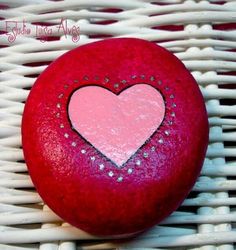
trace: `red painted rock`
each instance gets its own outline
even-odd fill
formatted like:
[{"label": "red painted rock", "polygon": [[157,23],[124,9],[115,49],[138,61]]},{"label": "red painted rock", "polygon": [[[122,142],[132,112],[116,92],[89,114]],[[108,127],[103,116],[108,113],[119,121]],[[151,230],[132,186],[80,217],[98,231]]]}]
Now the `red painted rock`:
[{"label": "red painted rock", "polygon": [[96,235],[125,235],[140,232],[158,223],[177,208],[190,191],[198,176],[204,159],[208,141],[208,121],[203,99],[196,82],[181,62],[173,55],[163,48],[142,39],[111,39],[84,45],[65,54],[52,63],[38,78],[31,91],[24,110],[22,129],[23,146],[25,158],[32,179],[40,195],[50,208],[62,218],[76,227]]}]

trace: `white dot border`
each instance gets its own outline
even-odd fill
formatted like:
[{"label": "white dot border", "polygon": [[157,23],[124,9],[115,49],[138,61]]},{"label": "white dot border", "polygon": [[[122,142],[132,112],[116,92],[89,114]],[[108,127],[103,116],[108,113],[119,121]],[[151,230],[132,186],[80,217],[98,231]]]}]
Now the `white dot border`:
[{"label": "white dot border", "polygon": [[[158,80],[156,76],[152,75],[150,77],[146,77],[146,75],[142,74],[138,76],[138,75],[133,74],[135,75],[131,75],[131,79],[134,80],[143,80],[147,79],[154,83],[156,82],[159,86],[163,84],[164,85],[162,81]],[[122,171],[126,169],[126,172],[129,176],[130,175],[134,172],[136,167],[138,167],[142,166],[142,160],[140,159],[136,159],[135,162],[135,167],[131,168],[129,167],[127,170],[125,167],[120,169],[122,170]],[[122,183],[125,178],[125,176],[121,174],[117,176],[112,170],[108,170],[107,174],[111,178],[116,179],[116,181],[120,183],[121,181]],[[111,81],[109,76],[106,76],[102,78],[96,75],[93,79],[96,81],[98,81],[102,79],[102,84],[107,84]],[[113,86],[116,90],[128,83],[128,79],[124,79],[119,82],[115,82]],[[169,96],[170,100],[174,100],[175,96],[175,95],[171,93],[171,90],[169,86],[166,86],[162,89],[167,92],[167,96]],[[148,159],[150,154],[154,152],[156,152],[156,147],[152,145],[150,152],[145,151],[144,153],[143,151],[143,157],[144,159]],[[61,102],[57,102],[56,105],[57,112],[56,113],[56,118],[60,118],[61,116],[60,112],[62,106]],[[105,170],[105,166],[102,162],[98,164],[98,169],[99,171],[103,171]],[[158,144],[162,145],[163,143],[164,145],[164,140],[163,136],[158,139]],[[78,146],[76,142],[75,141],[71,141],[70,145],[74,148]],[[96,157],[92,155],[92,156],[89,157],[92,163],[96,162]],[[170,111],[170,117],[174,118],[176,115],[174,111]],[[170,136],[170,131],[165,129],[164,134],[166,136]],[[58,96],[59,101],[60,100],[64,97],[64,93],[60,93]],[[88,152],[84,149],[81,149],[80,152],[83,156],[84,155]],[[89,81],[89,78],[86,74],[82,79],[84,80],[82,81]],[[64,91],[68,89],[70,84],[66,84],[62,87],[64,87]],[[176,103],[172,102],[170,106],[172,108],[176,108]],[[64,129],[65,125],[62,123],[59,124],[60,129]],[[70,139],[68,133],[64,133],[64,137],[67,139]],[[78,84],[80,81],[76,79],[74,81],[73,79],[73,84]],[[168,121],[169,126],[173,125],[173,120]]]}]

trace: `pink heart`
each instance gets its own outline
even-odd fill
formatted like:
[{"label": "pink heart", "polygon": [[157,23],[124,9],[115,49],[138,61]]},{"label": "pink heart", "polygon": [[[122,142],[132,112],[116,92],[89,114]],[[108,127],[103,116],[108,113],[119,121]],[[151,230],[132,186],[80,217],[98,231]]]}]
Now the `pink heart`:
[{"label": "pink heart", "polygon": [[164,119],[165,111],[165,105],[162,95],[154,88],[147,84],[137,84],[126,89],[117,95],[104,88],[96,86],[88,86],[80,88],[73,93],[69,102],[68,112],[70,120],[74,129],[103,154],[112,161],[119,167],[123,165],[146,141],[158,128]]}]

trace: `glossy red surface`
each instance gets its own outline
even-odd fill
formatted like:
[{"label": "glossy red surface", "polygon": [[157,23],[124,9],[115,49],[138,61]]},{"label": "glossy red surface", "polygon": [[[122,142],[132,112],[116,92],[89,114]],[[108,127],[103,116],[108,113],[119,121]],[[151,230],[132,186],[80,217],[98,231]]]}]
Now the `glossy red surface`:
[{"label": "glossy red surface", "polygon": [[[26,162],[33,181],[40,195],[50,208],[66,221],[90,233],[100,235],[123,235],[142,231],[158,223],[177,208],[190,191],[198,176],[203,162],[208,142],[208,124],[207,115],[202,96],[196,82],[184,66],[176,57],[166,50],[152,43],[138,39],[110,39],[82,46],[65,54],[52,63],[39,77],[33,87],[26,103],[23,117],[22,132],[23,148]],[[94,85],[102,86],[117,94],[128,87],[140,83],[150,84],[161,93],[165,101],[165,117],[161,125],[139,150],[120,168],[103,155],[82,137],[72,127],[68,117],[68,102],[73,91],[83,86]]]}]

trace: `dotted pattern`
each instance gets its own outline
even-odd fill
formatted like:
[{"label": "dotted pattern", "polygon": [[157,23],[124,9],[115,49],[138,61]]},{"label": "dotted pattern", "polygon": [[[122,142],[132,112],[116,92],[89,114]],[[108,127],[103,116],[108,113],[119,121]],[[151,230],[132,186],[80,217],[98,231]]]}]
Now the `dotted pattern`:
[{"label": "dotted pattern", "polygon": [[[103,77],[105,78],[100,78],[96,75],[95,77],[90,79],[86,74],[83,78],[83,81],[88,81],[92,82],[93,80],[97,81],[101,79],[104,86],[110,83],[110,78],[107,76]],[[60,112],[62,105],[60,101],[64,98],[64,93],[60,93],[58,96],[58,101],[56,104],[56,108],[58,112],[56,112],[56,118],[60,118],[61,114]],[[120,174],[119,176],[115,175],[114,172],[109,170],[108,172],[107,170],[107,175],[115,180],[119,183],[120,183],[124,180],[125,176],[125,175]],[[172,101],[170,107],[174,109],[175,107],[176,109],[176,104],[174,103],[174,99],[175,97],[173,93],[171,93],[171,89],[167,86],[165,86],[164,89],[169,95],[169,97]],[[142,165],[142,159],[138,159],[135,161],[135,165],[133,168],[128,168],[126,174],[131,175],[135,170],[135,166],[139,167]],[[85,155],[85,157],[89,157],[92,163],[96,160],[96,157],[92,155],[87,155],[87,151],[84,149],[79,149],[81,154],[81,155]],[[166,137],[170,136],[170,132],[169,130],[165,130],[164,132],[164,136],[157,140],[159,144],[163,144],[165,141],[165,137]],[[143,74],[138,76],[133,74],[130,78],[133,80],[142,80],[149,79],[144,75]],[[117,89],[122,85],[123,87],[128,81],[124,79],[119,82],[114,83],[113,86],[116,90]],[[74,141],[70,141],[69,134],[65,132],[64,136],[69,142],[71,146],[75,148],[77,147],[77,143]],[[149,80],[154,83],[156,82],[159,86],[163,85],[162,81],[157,79],[155,76],[151,76],[150,75]],[[150,152],[144,152],[143,155],[144,158],[147,159],[151,153],[156,151],[156,147],[152,146]],[[105,165],[102,163],[97,166],[100,171],[106,171]],[[173,118],[175,117],[175,113],[172,109],[169,115]],[[61,129],[65,129],[65,125],[60,123],[59,126]],[[169,120],[167,125],[173,125],[173,120]],[[67,84],[63,86],[65,91],[66,90],[67,90],[69,86],[68,84]],[[78,84],[79,80],[75,79],[73,82],[74,84]],[[166,117],[164,117],[165,121]],[[166,105],[166,100],[165,103]]]}]

